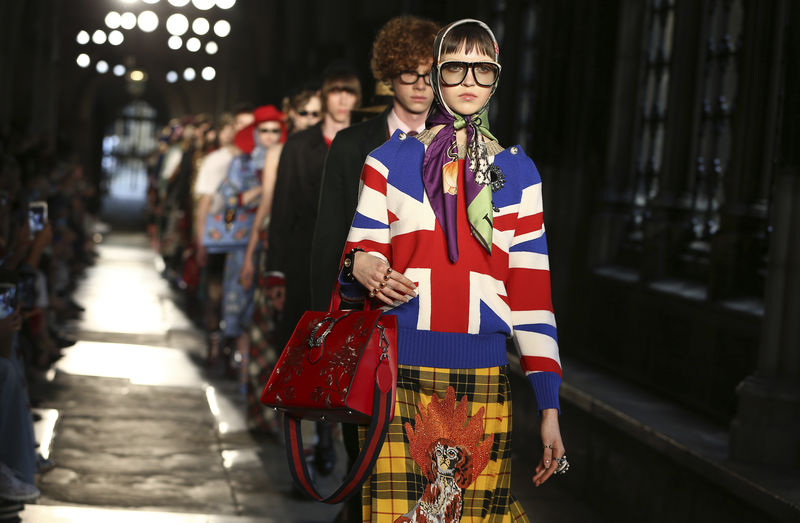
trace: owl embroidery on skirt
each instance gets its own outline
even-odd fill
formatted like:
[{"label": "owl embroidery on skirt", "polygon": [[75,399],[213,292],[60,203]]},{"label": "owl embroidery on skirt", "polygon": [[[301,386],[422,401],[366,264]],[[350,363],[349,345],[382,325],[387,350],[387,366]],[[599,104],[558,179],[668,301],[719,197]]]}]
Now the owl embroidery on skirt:
[{"label": "owl embroidery on skirt", "polygon": [[482,406],[470,419],[467,414],[467,399],[464,395],[456,405],[454,388],[448,387],[444,401],[434,395],[427,407],[420,403],[419,412],[415,417],[415,428],[409,423],[405,423],[405,431],[408,438],[410,455],[421,468],[428,482],[418,502],[412,510],[396,519],[396,523],[408,522],[425,523],[448,523],[460,521],[462,512],[462,493],[484,469],[488,463],[494,435],[484,438],[483,420],[484,410]]}]

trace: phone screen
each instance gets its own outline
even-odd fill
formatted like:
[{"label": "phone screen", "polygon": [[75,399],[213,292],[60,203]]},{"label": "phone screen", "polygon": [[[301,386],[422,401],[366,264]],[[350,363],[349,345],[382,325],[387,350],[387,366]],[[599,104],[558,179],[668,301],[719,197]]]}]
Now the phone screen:
[{"label": "phone screen", "polygon": [[10,316],[15,311],[17,306],[16,285],[8,283],[0,283],[0,319],[4,319]]},{"label": "phone screen", "polygon": [[16,285],[17,289],[16,293],[17,301],[22,309],[26,310],[30,310],[35,307],[36,299],[36,277],[35,273],[25,271],[20,274]]},{"label": "phone screen", "polygon": [[48,220],[47,212],[47,203],[43,201],[35,201],[29,203],[29,227],[32,235],[33,233],[43,230]]}]

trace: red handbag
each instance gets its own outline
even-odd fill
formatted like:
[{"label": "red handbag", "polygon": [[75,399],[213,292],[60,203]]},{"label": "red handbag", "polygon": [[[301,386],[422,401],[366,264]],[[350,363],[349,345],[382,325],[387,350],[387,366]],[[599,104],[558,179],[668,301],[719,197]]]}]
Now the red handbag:
[{"label": "red handbag", "polygon": [[[339,503],[355,493],[370,474],[381,448],[393,415],[397,373],[397,336],[396,317],[376,311],[305,312],[281,355],[261,395],[261,402],[284,412],[284,427],[289,467],[298,486],[314,499],[328,503]],[[304,456],[299,419],[335,421],[370,425],[362,450],[341,486],[332,495],[324,496],[318,493],[310,477]]]}]

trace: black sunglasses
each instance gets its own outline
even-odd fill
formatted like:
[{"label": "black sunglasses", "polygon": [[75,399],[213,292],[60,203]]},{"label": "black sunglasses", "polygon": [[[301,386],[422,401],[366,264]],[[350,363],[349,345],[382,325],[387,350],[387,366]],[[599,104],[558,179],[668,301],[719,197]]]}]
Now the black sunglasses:
[{"label": "black sunglasses", "polygon": [[425,85],[430,85],[430,81],[429,72],[422,74],[415,71],[403,71],[398,76],[400,83],[407,85],[412,85],[416,83],[421,77]]},{"label": "black sunglasses", "polygon": [[465,79],[469,70],[472,70],[473,76],[477,84],[483,87],[489,87],[495,84],[499,78],[500,68],[499,64],[492,62],[476,62],[448,61],[439,65],[439,74],[442,85],[450,87],[461,84]]},{"label": "black sunglasses", "polygon": [[258,132],[264,134],[268,133],[281,134],[282,130],[280,128],[274,129],[276,128],[260,128],[259,127]]},{"label": "black sunglasses", "polygon": [[301,110],[296,111],[299,116],[310,116],[315,117],[313,118],[319,117],[320,113],[319,111],[308,111],[303,109]]}]

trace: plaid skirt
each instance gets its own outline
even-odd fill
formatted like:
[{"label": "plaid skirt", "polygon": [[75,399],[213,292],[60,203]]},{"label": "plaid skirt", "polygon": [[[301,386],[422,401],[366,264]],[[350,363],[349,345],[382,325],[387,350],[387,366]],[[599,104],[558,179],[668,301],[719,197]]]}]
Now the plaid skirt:
[{"label": "plaid skirt", "polygon": [[[394,418],[372,474],[362,487],[362,519],[366,522],[441,521],[488,522],[529,521],[523,509],[511,493],[511,392],[507,366],[476,369],[444,369],[400,365],[398,371],[398,379]],[[367,430],[361,427],[360,437],[363,442]]]}]

